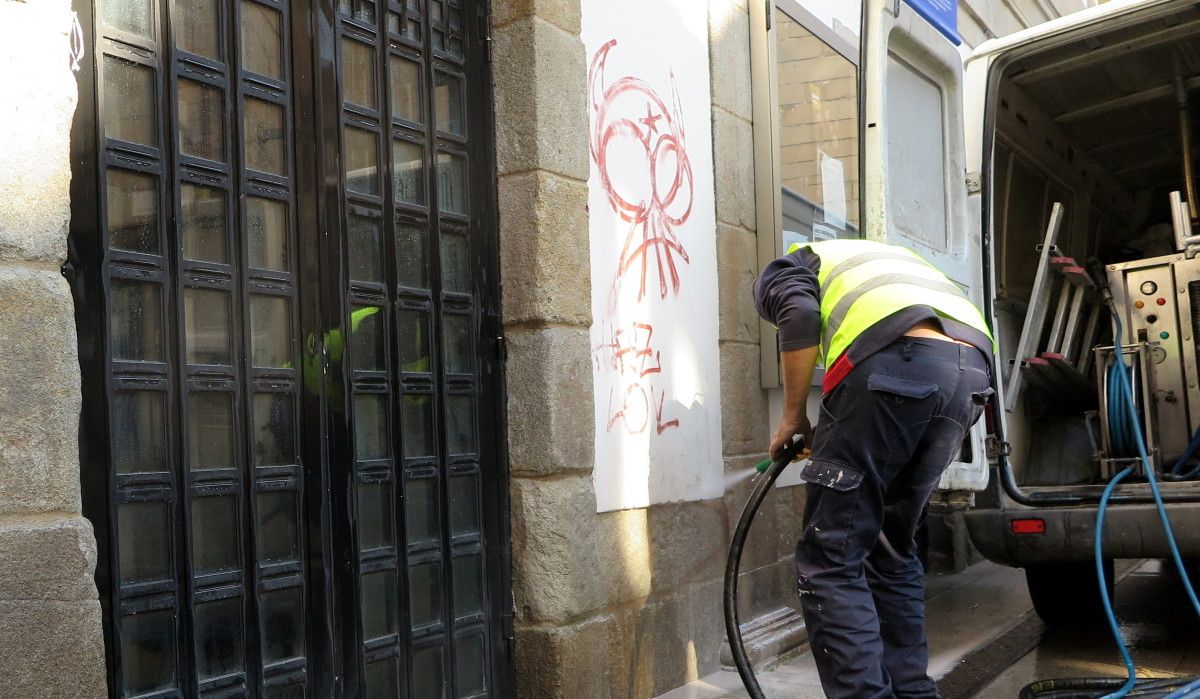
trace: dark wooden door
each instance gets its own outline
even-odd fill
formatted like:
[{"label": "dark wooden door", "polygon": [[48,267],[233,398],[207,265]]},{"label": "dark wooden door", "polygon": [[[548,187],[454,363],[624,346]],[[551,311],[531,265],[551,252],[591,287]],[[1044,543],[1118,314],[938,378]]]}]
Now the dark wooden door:
[{"label": "dark wooden door", "polygon": [[118,696],[488,696],[503,692],[506,680],[504,491],[491,126],[482,4],[421,0],[314,4],[268,0],[99,0],[79,8],[93,34],[94,62],[81,75],[81,106],[72,140],[76,163],[70,271],[76,294],[84,384],[83,474],[86,512],[95,525],[101,553],[97,577],[105,610],[111,691]]}]

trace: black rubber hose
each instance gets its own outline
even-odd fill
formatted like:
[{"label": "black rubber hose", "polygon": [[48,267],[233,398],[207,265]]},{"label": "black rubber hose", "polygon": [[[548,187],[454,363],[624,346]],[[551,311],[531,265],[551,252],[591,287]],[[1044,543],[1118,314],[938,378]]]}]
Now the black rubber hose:
[{"label": "black rubber hose", "polygon": [[[1075,678],[1042,680],[1034,682],[1024,687],[1019,696],[1020,699],[1097,699],[1120,689],[1126,683],[1126,678]],[[1140,679],[1132,690],[1125,697],[1161,698],[1194,682],[1197,677],[1172,677],[1168,678]]]},{"label": "black rubber hose", "polygon": [[754,518],[761,504],[782,471],[804,447],[804,439],[799,438],[785,446],[780,458],[771,463],[767,470],[756,478],[755,484],[740,516],[731,541],[725,574],[724,589],[724,613],[727,636],[735,664],[750,699],[765,699],[746,653],[740,629],[737,606],[737,589],[741,554]]}]

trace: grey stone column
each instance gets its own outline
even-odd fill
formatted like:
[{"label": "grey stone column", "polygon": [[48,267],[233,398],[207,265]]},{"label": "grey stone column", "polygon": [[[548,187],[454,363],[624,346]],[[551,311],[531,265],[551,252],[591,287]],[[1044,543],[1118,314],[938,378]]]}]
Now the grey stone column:
[{"label": "grey stone column", "polygon": [[[724,631],[721,613],[721,581],[731,524],[745,499],[745,487],[708,501],[657,504],[647,508],[597,513],[592,479],[594,428],[590,339],[591,305],[588,215],[587,66],[580,34],[580,0],[496,0],[492,17],[494,93],[496,107],[503,319],[509,347],[507,367],[516,678],[518,695],[538,698],[651,697],[717,670]],[[757,271],[747,11],[744,0],[707,0],[710,13],[719,292],[720,308],[694,310],[719,314],[723,439],[727,471],[751,466],[766,446],[766,401],[758,379],[758,325],[750,300],[750,286]],[[789,488],[761,518],[746,556],[747,615],[784,606],[789,592],[790,529],[778,523],[790,518],[795,496]]]},{"label": "grey stone column", "polygon": [[6,89],[0,105],[0,297],[0,679],[0,695],[16,697],[98,697],[106,695],[101,611],[94,579],[96,547],[91,524],[81,516],[78,441],[80,381],[72,298],[59,269],[65,258],[70,206],[69,137],[78,91],[69,65],[72,18],[69,0],[39,0],[29,3],[0,0],[0,85]]}]

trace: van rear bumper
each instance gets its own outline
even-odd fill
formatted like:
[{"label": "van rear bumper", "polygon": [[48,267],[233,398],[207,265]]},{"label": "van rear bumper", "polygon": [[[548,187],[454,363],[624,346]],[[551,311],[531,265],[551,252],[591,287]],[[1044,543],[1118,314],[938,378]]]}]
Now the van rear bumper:
[{"label": "van rear bumper", "polygon": [[[1001,564],[1020,567],[1030,564],[1092,559],[1097,506],[1056,507],[971,509],[964,513],[968,531],[974,544],[986,558]],[[1111,558],[1169,558],[1170,553],[1156,507],[1150,503],[1111,505],[1106,516],[1103,544],[1104,556]],[[1176,502],[1168,504],[1168,514],[1179,549],[1184,557],[1200,557],[1200,502]],[[1041,519],[1045,524],[1045,532],[1037,534],[1013,534],[1012,520]]]}]

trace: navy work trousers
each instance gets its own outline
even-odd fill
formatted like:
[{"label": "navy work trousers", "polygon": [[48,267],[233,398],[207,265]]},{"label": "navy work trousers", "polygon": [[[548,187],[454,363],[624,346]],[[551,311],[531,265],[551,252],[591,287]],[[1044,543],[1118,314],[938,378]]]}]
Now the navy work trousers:
[{"label": "navy work trousers", "polygon": [[830,699],[938,697],[937,687],[927,673],[928,656],[924,621],[923,567],[918,559],[914,538],[929,499],[944,469],[958,454],[968,429],[979,417],[991,391],[989,363],[979,349],[937,339],[903,337],[858,364],[833,390],[824,396],[812,446],[812,458],[801,473],[808,483],[803,533],[795,553],[801,605],[823,688]]}]

